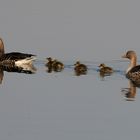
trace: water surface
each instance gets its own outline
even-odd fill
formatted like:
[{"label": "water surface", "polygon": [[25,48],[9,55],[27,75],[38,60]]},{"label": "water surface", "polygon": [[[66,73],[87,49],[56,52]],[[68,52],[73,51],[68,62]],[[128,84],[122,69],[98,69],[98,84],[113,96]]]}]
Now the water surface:
[{"label": "water surface", "polygon": [[[0,71],[0,78],[3,79],[0,88],[0,139],[5,140],[36,140],[41,139],[56,140],[113,140],[133,140],[138,140],[140,135],[139,132],[140,127],[139,123],[140,113],[139,109],[140,103],[140,89],[132,86],[129,80],[125,77],[124,73],[128,65],[128,61],[120,58],[128,50],[135,50],[138,56],[138,60],[140,60],[139,40],[140,36],[139,24],[140,2],[138,1],[119,0],[115,1],[108,0],[92,1],[70,0],[72,1],[32,0],[19,1],[15,0],[10,1],[6,0],[1,0],[0,7],[0,37],[3,38],[5,46],[5,52],[11,52],[16,51],[28,53],[32,53],[37,55],[37,59],[34,65],[36,69],[33,73],[22,71],[22,73],[18,72],[14,72]],[[65,68],[62,72],[56,73],[57,72],[48,73],[45,66],[46,58],[50,56],[59,60],[65,64]],[[77,76],[74,75],[73,64],[78,60],[87,65],[89,69],[87,75]],[[111,76],[100,77],[98,67],[99,63],[104,63],[114,68],[115,72]]]},{"label": "water surface", "polygon": [[128,66],[126,61],[107,62],[116,70],[111,76],[100,77],[97,64],[93,62],[85,62],[89,69],[87,75],[77,76],[74,75],[72,61],[65,64],[65,69],[61,72],[55,73],[57,72],[47,73],[47,69],[44,65],[44,61],[38,61],[34,63],[37,68],[36,73],[32,74],[9,72],[4,71],[4,75],[1,87],[0,103],[1,125],[1,137],[20,139],[32,139],[45,138],[54,139],[58,136],[58,139],[84,139],[88,138],[109,139],[128,139],[136,137],[139,126],[137,122],[139,118],[139,111],[138,107],[140,98],[138,88],[136,95],[130,98],[126,97],[126,93],[122,90],[128,91],[123,88],[129,88],[129,81],[125,77],[124,72],[121,66]]}]

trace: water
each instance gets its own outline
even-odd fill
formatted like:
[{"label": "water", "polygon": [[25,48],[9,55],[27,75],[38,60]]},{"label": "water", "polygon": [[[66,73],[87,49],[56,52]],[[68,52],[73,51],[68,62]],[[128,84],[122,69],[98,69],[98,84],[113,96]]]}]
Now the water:
[{"label": "water", "polygon": [[137,122],[139,118],[139,111],[138,107],[140,98],[138,88],[135,98],[126,98],[124,92],[122,92],[123,88],[129,88],[129,81],[125,77],[124,72],[121,66],[127,65],[127,61],[108,62],[116,71],[110,76],[102,78],[99,75],[97,64],[93,62],[85,62],[88,66],[89,70],[87,75],[75,76],[72,65],[73,61],[66,64],[64,71],[56,73],[57,72],[47,73],[47,69],[44,65],[44,61],[40,60],[34,64],[37,69],[36,74],[14,73],[4,71],[4,75],[1,87],[0,104],[1,120],[0,118],[1,126],[1,135],[3,138],[22,139],[42,139],[45,137],[49,139],[70,139],[84,139],[88,138],[99,139],[113,139],[115,138],[126,139],[134,138],[138,133],[139,124]]},{"label": "water", "polygon": [[[19,72],[8,72],[6,68],[5,71],[0,70],[1,85],[0,86],[0,139],[5,140],[36,140],[40,139],[59,140],[113,140],[126,140],[138,140],[140,127],[139,123],[140,110],[139,112],[140,100],[140,89],[133,86],[124,74],[129,62],[120,58],[127,50],[131,49],[136,51],[138,56],[138,60],[140,60],[139,47],[139,15],[140,11],[139,6],[139,2],[131,2],[126,0],[110,1],[74,1],[42,1],[31,0],[17,1],[15,0],[11,1],[3,0],[0,5],[0,36],[3,38],[6,52],[19,51],[19,52],[32,53],[37,55],[37,59],[34,63],[33,73],[23,71]],[[48,73],[45,66],[46,57],[51,57],[56,58],[64,63],[65,69],[61,72],[56,72]],[[88,66],[88,71],[87,75],[75,76],[73,68],[73,64],[78,60]],[[100,77],[98,65],[104,63],[113,68],[115,71],[111,76]]]}]

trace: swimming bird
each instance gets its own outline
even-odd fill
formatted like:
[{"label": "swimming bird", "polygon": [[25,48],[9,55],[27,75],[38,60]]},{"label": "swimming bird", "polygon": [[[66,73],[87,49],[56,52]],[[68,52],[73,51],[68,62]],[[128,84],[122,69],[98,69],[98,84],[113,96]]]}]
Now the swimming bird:
[{"label": "swimming bird", "polygon": [[101,79],[102,78],[104,78],[106,76],[110,76],[113,72],[114,70],[110,67],[107,66],[103,63],[98,66],[100,69],[99,70]]},{"label": "swimming bird", "polygon": [[126,54],[121,57],[126,58],[128,58],[130,61],[130,63],[126,71],[126,77],[132,81],[136,84],[140,84],[140,65],[137,65],[137,56],[135,51],[130,50],[129,52],[128,50]]},{"label": "swimming bird", "polygon": [[49,58],[45,58],[49,61],[45,64],[48,69],[47,72],[50,73],[52,72],[52,65],[53,61],[51,57],[47,57]]},{"label": "swimming bird", "polygon": [[80,61],[78,61],[74,64],[75,68],[74,66],[75,73],[78,77],[79,76],[84,74],[87,74],[87,66],[85,64],[81,64]]},{"label": "swimming bird", "polygon": [[56,72],[61,72],[64,68],[64,64],[56,59],[54,59],[54,60],[50,57],[47,58],[48,62],[47,61],[46,65],[48,68],[48,72],[52,72],[52,70]]},{"label": "swimming bird", "polygon": [[99,65],[100,71],[100,72],[110,74],[114,71],[113,70],[112,68],[107,66],[103,63]]},{"label": "swimming bird", "polygon": [[56,72],[61,72],[64,68],[64,64],[56,59],[54,59],[52,65],[53,70]]},{"label": "swimming bird", "polygon": [[32,64],[33,60],[37,59],[36,58],[36,56],[32,54],[29,54],[17,52],[5,53],[3,40],[0,38],[0,65],[8,65],[19,66],[19,67],[26,64]]}]

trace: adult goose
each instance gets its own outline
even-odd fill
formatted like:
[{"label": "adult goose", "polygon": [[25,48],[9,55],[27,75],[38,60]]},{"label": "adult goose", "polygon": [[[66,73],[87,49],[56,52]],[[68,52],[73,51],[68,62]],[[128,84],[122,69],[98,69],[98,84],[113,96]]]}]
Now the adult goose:
[{"label": "adult goose", "polygon": [[122,56],[124,58],[128,58],[130,61],[130,63],[126,71],[126,77],[132,81],[133,82],[137,84],[140,84],[140,65],[137,65],[137,56],[135,52],[135,51],[130,50],[129,52],[128,50],[126,54]]},{"label": "adult goose", "polygon": [[33,60],[37,59],[36,58],[35,55],[31,54],[22,53],[18,52],[5,53],[3,40],[0,38],[0,65],[10,65],[21,66],[25,64],[32,64]]}]

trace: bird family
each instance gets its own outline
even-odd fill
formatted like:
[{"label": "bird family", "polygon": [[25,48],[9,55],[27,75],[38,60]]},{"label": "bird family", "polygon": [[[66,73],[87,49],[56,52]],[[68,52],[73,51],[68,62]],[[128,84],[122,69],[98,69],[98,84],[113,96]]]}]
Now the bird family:
[{"label": "bird family", "polygon": [[[30,65],[32,64],[35,59],[36,61],[36,55],[32,54],[17,52],[15,52],[5,53],[4,47],[4,43],[2,39],[0,37],[0,66],[7,66],[18,67],[22,67],[22,65]],[[130,63],[126,71],[126,77],[132,81],[133,82],[140,82],[140,65],[137,65],[137,56],[135,51],[131,50],[128,50],[122,57],[130,60]],[[48,69],[48,72],[53,72],[51,71],[60,72],[64,69],[64,64],[58,60],[50,57],[48,57],[45,65]],[[75,76],[76,75],[78,76],[87,74],[88,69],[86,65],[81,63],[80,61],[77,61],[74,65]],[[105,65],[104,63],[103,63],[98,66],[99,67],[100,75],[109,75],[113,73],[114,72],[113,68],[110,67]]]}]

